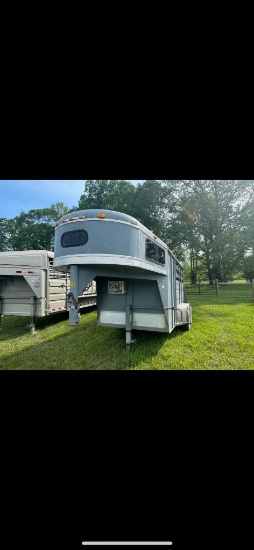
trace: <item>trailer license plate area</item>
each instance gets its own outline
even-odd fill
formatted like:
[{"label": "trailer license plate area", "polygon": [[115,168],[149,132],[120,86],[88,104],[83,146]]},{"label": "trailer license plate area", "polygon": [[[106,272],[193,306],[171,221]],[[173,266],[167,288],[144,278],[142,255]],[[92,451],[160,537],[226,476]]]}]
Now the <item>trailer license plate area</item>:
[{"label": "trailer license plate area", "polygon": [[108,281],[108,293],[111,294],[125,294],[126,292],[126,281]]}]

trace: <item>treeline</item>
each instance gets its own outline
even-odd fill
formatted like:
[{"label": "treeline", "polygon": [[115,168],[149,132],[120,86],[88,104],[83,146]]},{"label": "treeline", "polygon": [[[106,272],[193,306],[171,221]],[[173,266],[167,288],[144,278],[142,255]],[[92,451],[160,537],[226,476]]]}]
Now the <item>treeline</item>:
[{"label": "treeline", "polygon": [[17,250],[36,250],[40,249],[53,250],[54,244],[54,222],[63,215],[69,213],[69,208],[61,202],[57,202],[56,204],[52,204],[50,207],[41,209],[34,209],[26,213],[22,211],[20,215],[12,219],[0,218],[0,251]]},{"label": "treeline", "polygon": [[217,278],[221,281],[229,281],[235,276],[243,275],[246,279],[254,279],[254,181],[250,180],[147,180],[136,186],[125,180],[86,180],[84,192],[80,198],[78,205],[70,210],[61,201],[46,209],[30,210],[27,214],[23,212],[12,220],[0,219],[0,231],[1,235],[0,250],[53,249],[54,235],[54,222],[69,211],[77,209],[97,208],[112,209],[132,215],[166,242],[185,266],[185,276],[196,282],[198,278],[213,280]]}]

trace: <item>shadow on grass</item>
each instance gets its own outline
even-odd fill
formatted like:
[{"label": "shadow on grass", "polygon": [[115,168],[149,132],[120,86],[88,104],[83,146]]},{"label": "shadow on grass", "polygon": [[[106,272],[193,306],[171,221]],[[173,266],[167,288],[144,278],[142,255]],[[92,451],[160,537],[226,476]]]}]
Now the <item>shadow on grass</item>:
[{"label": "shadow on grass", "polygon": [[165,344],[170,344],[173,340],[178,339],[178,340],[183,338],[187,335],[187,331],[179,326],[174,329],[170,334],[166,333],[155,332],[145,331],[137,331],[133,330],[132,334],[135,342],[130,353],[130,364],[129,369],[137,369],[141,363],[149,363],[152,359],[156,358]]},{"label": "shadow on grass", "polygon": [[[29,331],[30,317],[16,316],[3,316],[1,320],[0,327],[0,342],[15,338],[22,336],[29,335]],[[66,320],[66,324],[68,324],[69,313],[65,311],[61,311],[51,315],[43,317],[36,317],[35,324],[35,330],[41,331],[51,326],[55,326],[57,324]],[[90,306],[81,309],[81,316],[82,316],[96,310],[96,306]],[[31,334],[31,339],[33,336]]]},{"label": "shadow on grass", "polygon": [[132,331],[135,342],[131,351],[127,352],[125,348],[125,330],[105,327],[98,327],[96,319],[91,319],[77,327],[67,327],[69,329],[47,341],[32,344],[27,348],[13,352],[0,361],[0,369],[5,370],[129,370],[136,369],[140,363],[150,363],[153,358],[157,356],[164,344],[175,338],[182,338],[186,332],[178,326],[171,334],[140,331]]}]

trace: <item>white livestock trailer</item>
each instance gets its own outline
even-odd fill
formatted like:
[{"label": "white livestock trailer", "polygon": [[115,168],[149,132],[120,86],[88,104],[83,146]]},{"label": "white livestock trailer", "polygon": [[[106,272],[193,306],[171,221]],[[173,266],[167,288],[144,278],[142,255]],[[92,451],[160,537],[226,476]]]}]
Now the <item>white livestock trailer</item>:
[{"label": "white livestock trailer", "polygon": [[[56,271],[53,266],[54,253],[46,250],[27,250],[25,251],[16,251],[0,252],[0,321],[2,316],[6,315],[21,316],[30,316],[30,322],[29,328],[32,334],[35,330],[35,318],[45,316],[69,309],[70,275],[65,272]],[[88,306],[96,304],[96,282],[91,282],[81,291],[78,299],[80,307]]]}]

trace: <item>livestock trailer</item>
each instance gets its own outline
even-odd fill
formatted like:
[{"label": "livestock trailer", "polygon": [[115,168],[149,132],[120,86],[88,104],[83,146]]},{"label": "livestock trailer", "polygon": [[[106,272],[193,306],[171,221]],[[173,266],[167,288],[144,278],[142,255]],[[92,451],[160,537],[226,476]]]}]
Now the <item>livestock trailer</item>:
[{"label": "livestock trailer", "polygon": [[171,333],[174,328],[179,325],[188,330],[192,321],[192,312],[185,293],[183,282],[183,267],[165,243],[133,217],[119,212],[101,209],[78,210],[62,217],[55,223],[54,269],[70,273],[70,295],[69,324],[79,325],[79,310],[78,297],[81,290],[90,280],[95,280],[97,288],[97,324],[101,326],[125,328],[126,334],[126,349],[130,350],[132,342],[132,329]]},{"label": "livestock trailer", "polygon": [[[9,251],[0,253],[0,322],[3,315],[30,316],[30,331],[34,333],[35,327],[35,317],[41,317],[69,309],[69,302],[70,280],[69,273],[56,271],[53,266],[54,252],[43,250],[27,250],[25,251]],[[96,304],[96,282],[89,283],[80,292],[78,298],[80,307]]]}]

